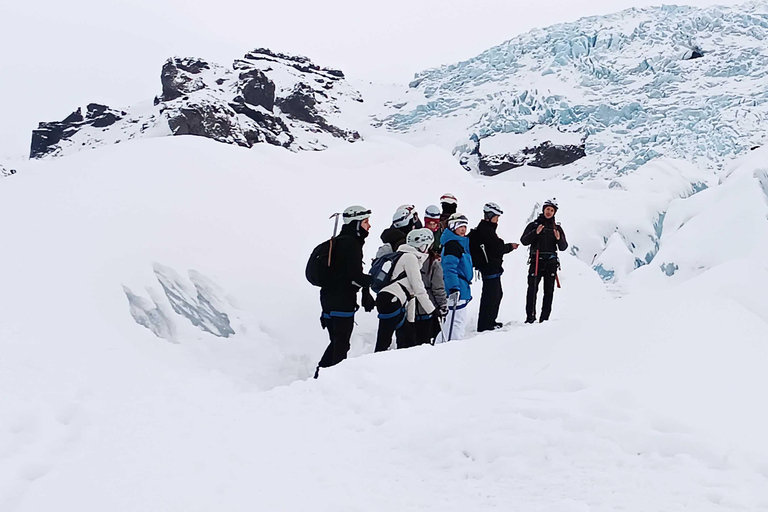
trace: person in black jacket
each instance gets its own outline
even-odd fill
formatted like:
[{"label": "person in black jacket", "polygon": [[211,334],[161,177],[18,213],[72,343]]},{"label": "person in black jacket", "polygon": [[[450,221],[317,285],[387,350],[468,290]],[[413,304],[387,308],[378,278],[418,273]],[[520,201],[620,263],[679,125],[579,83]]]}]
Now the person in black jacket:
[{"label": "person in black jacket", "polygon": [[530,247],[530,264],[528,274],[528,287],[526,305],[526,323],[534,323],[536,319],[536,301],[539,284],[544,279],[544,296],[540,319],[540,323],[548,320],[551,312],[555,284],[559,267],[559,260],[557,252],[566,250],[568,246],[565,234],[561,226],[555,220],[555,214],[558,208],[555,198],[545,201],[542,214],[527,226],[521,238],[521,243]]},{"label": "person in black jacket", "polygon": [[496,203],[488,203],[483,208],[484,218],[469,234],[470,252],[474,266],[482,275],[483,285],[478,318],[477,331],[482,332],[500,328],[503,324],[496,322],[503,293],[501,283],[503,256],[516,249],[519,245],[515,243],[506,243],[496,234],[499,218],[504,213]]},{"label": "person in black jacket", "polygon": [[357,309],[357,292],[362,289],[362,305],[366,312],[372,311],[375,306],[375,301],[370,293],[370,276],[363,271],[363,245],[370,228],[369,218],[371,211],[360,206],[351,206],[344,211],[343,216],[344,224],[339,235],[333,239],[328,284],[320,288],[320,298],[322,309],[321,326],[328,331],[330,342],[316,369],[315,378],[319,377],[319,369],[334,366],[346,358],[350,347],[350,340],[354,324],[354,316]]}]

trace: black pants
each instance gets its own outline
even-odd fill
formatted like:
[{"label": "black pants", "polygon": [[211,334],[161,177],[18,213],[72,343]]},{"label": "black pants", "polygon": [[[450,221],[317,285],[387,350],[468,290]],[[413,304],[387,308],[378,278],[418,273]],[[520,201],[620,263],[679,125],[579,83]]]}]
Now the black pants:
[{"label": "black pants", "polygon": [[501,283],[501,276],[490,279],[484,279],[480,304],[477,328],[478,332],[489,330],[494,330],[503,294]]},{"label": "black pants", "polygon": [[538,275],[536,275],[536,267],[535,262],[532,262],[529,268],[528,279],[528,285],[526,307],[527,322],[535,322],[536,318],[536,304],[539,285],[542,280],[544,281],[544,294],[542,307],[540,321],[548,321],[551,311],[556,280],[556,274],[558,270],[558,262],[557,258],[551,258],[549,259],[540,259],[538,267]]},{"label": "black pants", "polygon": [[350,340],[354,325],[354,316],[342,317],[321,318],[321,324],[329,332],[330,343],[317,366],[324,368],[330,367],[335,365],[346,359],[350,346]]},{"label": "black pants", "polygon": [[[406,313],[401,302],[393,295],[387,292],[383,292],[378,294],[376,301],[378,314],[380,315],[375,352],[379,352],[388,350],[392,341],[392,337],[396,332],[397,344],[397,348],[406,348],[414,346],[416,342],[416,334],[414,324],[406,321],[405,317]],[[387,318],[380,318],[383,316]]]},{"label": "black pants", "polygon": [[440,319],[436,312],[427,318],[419,319],[418,316],[415,325],[415,345],[428,344],[432,344],[433,341],[441,331]]}]

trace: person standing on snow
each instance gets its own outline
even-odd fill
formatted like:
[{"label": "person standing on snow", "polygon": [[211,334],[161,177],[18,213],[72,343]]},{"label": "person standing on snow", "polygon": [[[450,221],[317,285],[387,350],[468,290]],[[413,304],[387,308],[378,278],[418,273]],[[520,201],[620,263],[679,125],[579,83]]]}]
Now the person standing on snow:
[{"label": "person standing on snow", "polygon": [[380,247],[377,253],[376,258],[388,253],[397,251],[400,246],[405,243],[407,234],[416,227],[415,208],[409,209],[410,204],[398,208],[393,216],[393,221],[391,226],[383,231],[380,237],[384,245]]},{"label": "person standing on snow", "polygon": [[426,228],[433,232],[435,239],[432,249],[438,256],[441,251],[441,247],[440,240],[443,230],[440,223],[441,209],[435,205],[429,205],[425,211],[424,223]]},{"label": "person standing on snow", "polygon": [[[427,259],[424,263],[421,270],[423,282],[432,302],[436,307],[436,311],[428,315],[421,306],[417,304],[416,331],[416,344],[424,344],[433,342],[441,331],[441,318],[445,318],[447,314],[447,298],[444,283],[443,273],[439,250],[439,240],[435,240],[429,250]],[[426,208],[425,219],[426,229],[430,230],[435,235],[440,232],[439,223],[440,209],[436,206],[432,205]]]},{"label": "person standing on snow", "polygon": [[440,197],[440,203],[442,208],[442,212],[440,216],[440,226],[443,231],[447,229],[448,220],[450,216],[456,213],[458,204],[456,198],[453,194],[447,193]]},{"label": "person standing on snow", "polygon": [[350,340],[354,325],[354,315],[358,308],[357,301],[357,292],[362,289],[362,306],[366,312],[372,311],[376,303],[370,293],[370,276],[363,272],[363,244],[369,232],[371,211],[361,206],[349,206],[343,213],[343,226],[339,235],[333,239],[328,281],[320,290],[320,297],[322,309],[321,326],[328,331],[330,343],[318,364],[314,377],[318,377],[320,368],[331,367],[346,359],[350,346]]},{"label": "person standing on snow", "polygon": [[408,210],[412,214],[413,218],[413,225],[412,229],[422,229],[424,226],[419,218],[415,205],[411,204],[405,204],[398,207],[398,210],[403,209]]},{"label": "person standing on snow", "polygon": [[428,257],[427,253],[433,242],[433,233],[426,228],[412,230],[407,237],[406,243],[397,250],[403,253],[396,262],[392,271],[392,281],[380,291],[376,299],[376,304],[379,315],[379,324],[375,352],[387,351],[391,345],[393,333],[397,332],[397,348],[408,348],[416,345],[415,327],[417,302],[426,314],[432,314],[435,308],[424,286],[420,269]]},{"label": "person standing on snow", "polygon": [[557,252],[566,250],[568,246],[565,234],[561,226],[554,220],[558,207],[556,199],[552,198],[544,202],[542,212],[537,219],[529,224],[525,229],[520,242],[526,246],[530,246],[530,264],[528,274],[528,285],[526,305],[526,323],[534,323],[536,319],[536,303],[539,284],[544,279],[544,295],[541,313],[540,322],[547,321],[550,316],[555,285],[559,268],[559,260]]},{"label": "person standing on snow", "polygon": [[442,233],[441,242],[443,246],[441,260],[444,276],[445,287],[449,294],[448,305],[448,313],[443,325],[442,332],[436,343],[459,339],[463,338],[466,326],[468,313],[466,307],[472,298],[470,285],[472,281],[473,273],[472,259],[469,250],[469,240],[466,236],[468,225],[468,220],[463,214],[455,213],[447,220],[447,229]]},{"label": "person standing on snow", "polygon": [[499,219],[503,212],[497,204],[490,202],[483,207],[484,219],[468,234],[471,255],[473,263],[482,276],[483,284],[477,327],[478,332],[493,330],[502,327],[503,324],[496,322],[503,293],[501,283],[503,257],[520,246],[515,243],[505,243],[496,233]]}]

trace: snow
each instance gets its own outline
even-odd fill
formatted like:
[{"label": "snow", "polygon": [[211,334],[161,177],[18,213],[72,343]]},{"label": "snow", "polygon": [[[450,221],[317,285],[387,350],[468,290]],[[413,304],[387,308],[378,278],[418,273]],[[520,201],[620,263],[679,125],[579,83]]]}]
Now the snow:
[{"label": "snow", "polygon": [[[768,358],[768,281],[764,149],[751,153],[720,184],[709,171],[675,160],[659,160],[616,180],[580,182],[472,178],[439,146],[416,147],[391,138],[371,136],[361,143],[335,147],[321,153],[292,153],[265,144],[249,150],[197,137],[143,139],[51,160],[29,162],[0,184],[0,206],[5,250],[0,254],[0,509],[15,512],[50,510],[73,502],[82,510],[483,510],[495,508],[553,512],[627,510],[768,510],[768,417],[763,406]],[[460,208],[475,224],[485,201],[496,201],[504,210],[498,233],[507,240],[516,240],[545,197],[558,197],[558,215],[576,255],[565,254],[551,323],[522,325],[527,253],[520,249],[507,257],[501,319],[513,321],[501,332],[477,335],[472,328],[466,341],[372,355],[376,316],[359,312],[349,361],[309,379],[328,338],[320,328],[317,292],[302,278],[306,256],[332,230],[328,215],[356,202],[371,207],[373,232],[364,249],[369,262],[394,207],[408,201],[424,207],[449,190],[458,196]],[[605,264],[624,258],[615,282],[607,287],[592,267],[593,251]],[[637,246],[634,256],[659,245],[651,264],[629,271],[631,242]],[[729,232],[740,250],[709,245]],[[658,267],[659,262],[674,262],[680,269],[668,279]],[[469,306],[473,326],[479,300]],[[667,212],[657,234],[659,212]]]}]

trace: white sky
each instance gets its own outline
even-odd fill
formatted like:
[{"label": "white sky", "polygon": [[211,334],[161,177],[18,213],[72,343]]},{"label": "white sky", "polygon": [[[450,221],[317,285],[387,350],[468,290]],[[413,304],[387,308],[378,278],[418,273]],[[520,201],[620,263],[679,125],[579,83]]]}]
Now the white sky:
[{"label": "white sky", "polygon": [[[307,55],[319,65],[341,68],[349,77],[391,82],[407,82],[416,71],[466,59],[529,29],[596,14],[605,14],[629,7],[659,3],[646,0],[541,0],[535,1],[493,0],[392,0],[377,2],[344,0],[263,2],[238,0],[3,0],[0,4],[0,160],[26,156],[32,130],[38,121],[60,120],[80,105],[97,102],[119,107],[150,99],[160,92],[159,74],[163,61],[171,55],[200,56],[226,65],[252,48],[263,46],[277,51]],[[737,0],[690,0],[677,3],[697,5],[742,3]]]}]

